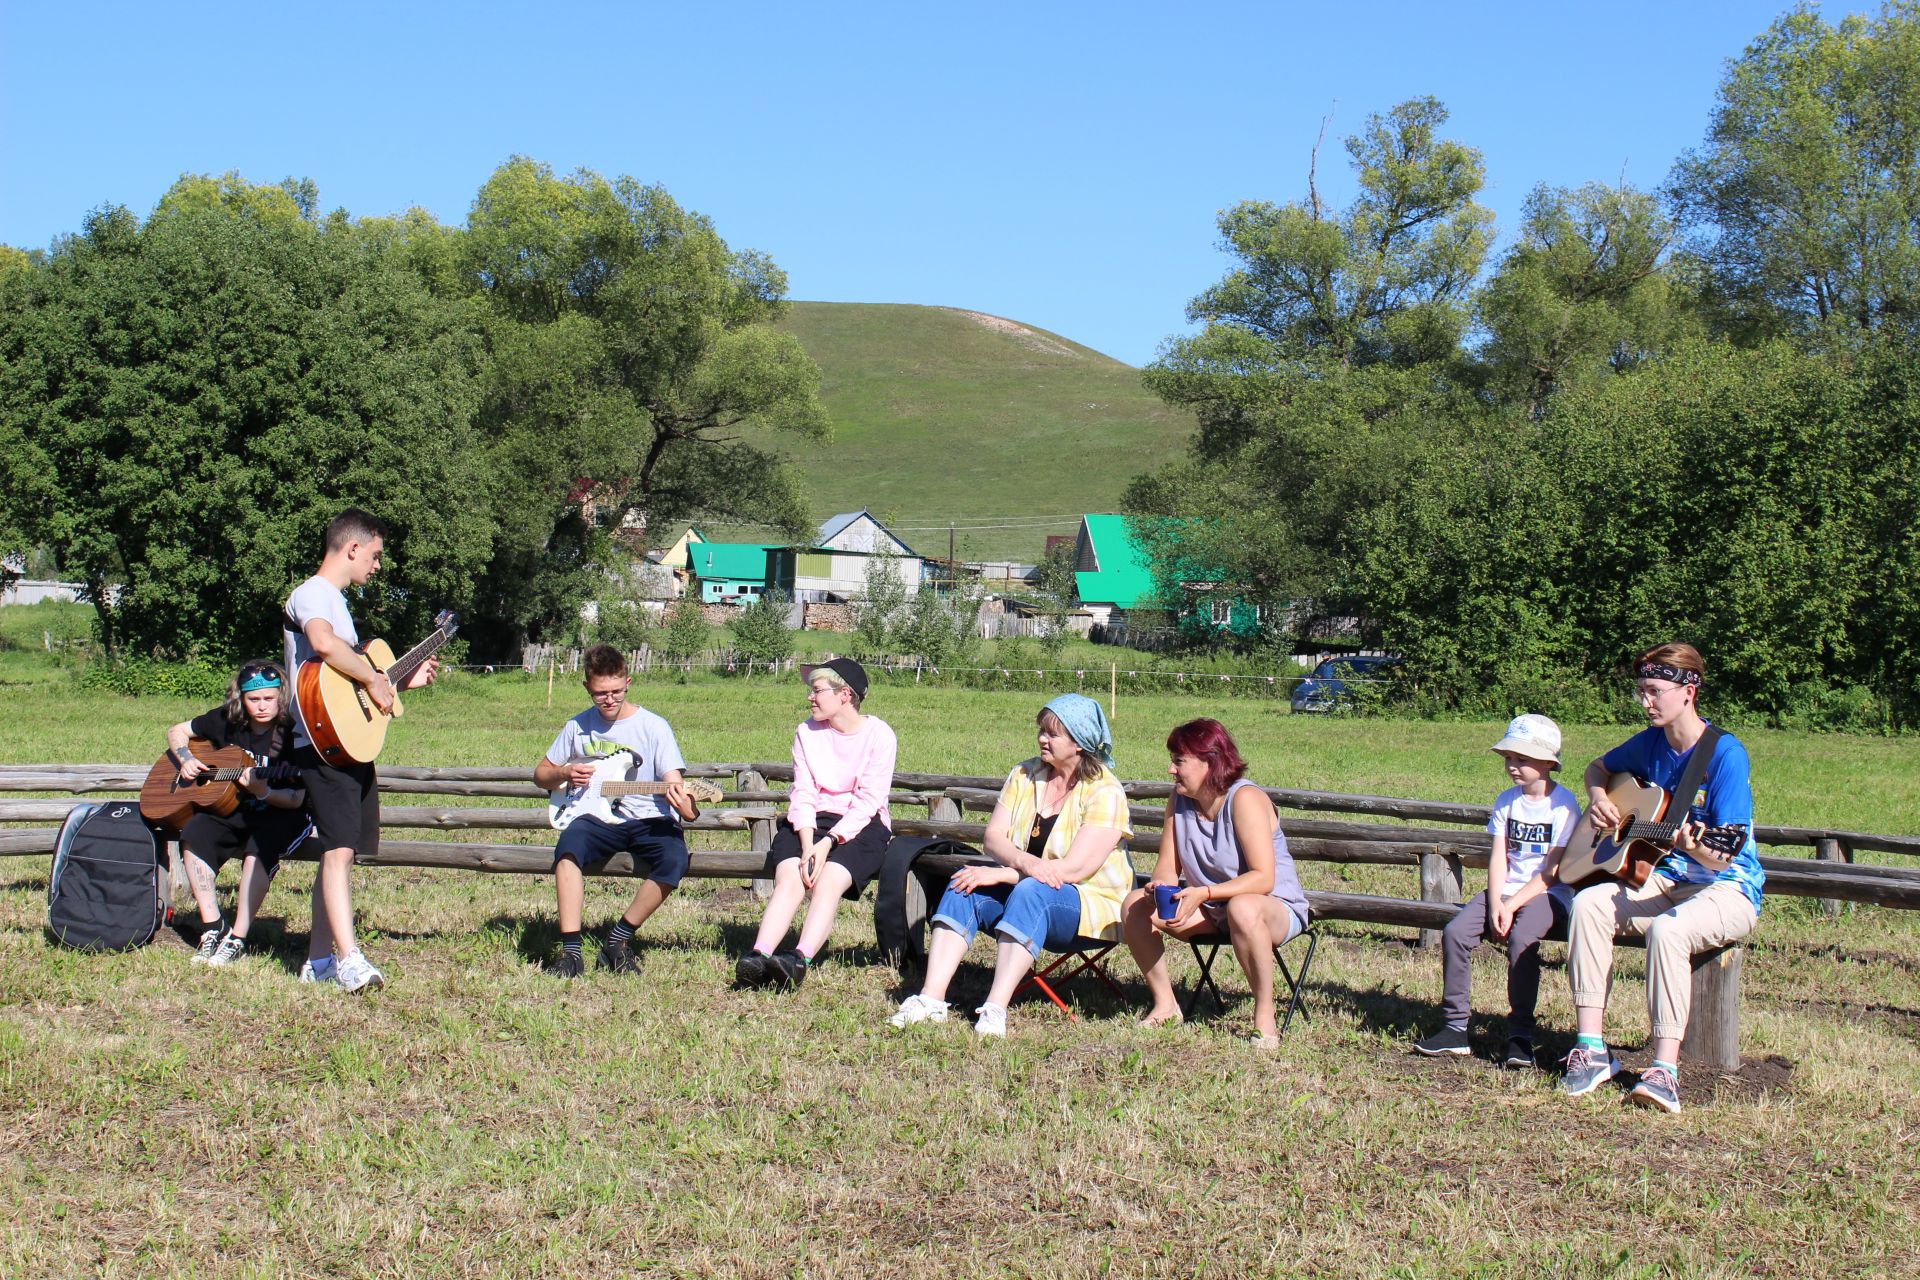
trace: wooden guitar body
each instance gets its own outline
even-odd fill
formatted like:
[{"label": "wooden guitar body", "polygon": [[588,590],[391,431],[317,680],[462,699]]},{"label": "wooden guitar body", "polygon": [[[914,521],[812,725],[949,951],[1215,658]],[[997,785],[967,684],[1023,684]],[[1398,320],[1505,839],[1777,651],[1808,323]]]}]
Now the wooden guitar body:
[{"label": "wooden guitar body", "polygon": [[239,746],[216,748],[205,739],[191,739],[188,751],[213,770],[188,783],[183,783],[173,762],[164,756],[151,769],[138,798],[143,818],[177,833],[196,812],[207,812],[224,817],[234,813],[240,802],[237,775],[256,764],[251,755]]},{"label": "wooden guitar body", "polygon": [[[316,658],[303,662],[296,676],[296,709],[306,734],[323,760],[337,768],[374,761],[382,749],[392,716],[375,706],[365,687]],[[357,648],[378,671],[387,672],[395,664],[392,650],[384,640],[374,639]],[[402,710],[396,697],[395,715]]]},{"label": "wooden guitar body", "polygon": [[1583,814],[1570,835],[1559,865],[1558,880],[1577,887],[1610,877],[1622,880],[1638,888],[1671,845],[1672,833],[1667,831],[1665,844],[1645,832],[1663,821],[1670,800],[1667,792],[1626,773],[1616,773],[1609,781],[1607,795],[1623,817],[1619,826],[1610,830],[1596,830],[1591,810]]}]

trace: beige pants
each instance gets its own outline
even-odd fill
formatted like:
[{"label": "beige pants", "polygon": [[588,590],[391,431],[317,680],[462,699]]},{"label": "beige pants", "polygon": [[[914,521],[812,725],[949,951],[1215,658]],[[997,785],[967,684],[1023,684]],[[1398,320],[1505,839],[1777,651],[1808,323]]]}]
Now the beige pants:
[{"label": "beige pants", "polygon": [[1600,884],[1581,891],[1574,900],[1569,928],[1569,967],[1575,1008],[1605,1007],[1610,986],[1615,938],[1632,935],[1646,938],[1648,1005],[1653,1038],[1683,1039],[1690,1012],[1692,989],[1691,957],[1698,952],[1729,944],[1745,936],[1757,922],[1757,913],[1744,893],[1733,883],[1689,884],[1654,874],[1637,890],[1622,883]]}]

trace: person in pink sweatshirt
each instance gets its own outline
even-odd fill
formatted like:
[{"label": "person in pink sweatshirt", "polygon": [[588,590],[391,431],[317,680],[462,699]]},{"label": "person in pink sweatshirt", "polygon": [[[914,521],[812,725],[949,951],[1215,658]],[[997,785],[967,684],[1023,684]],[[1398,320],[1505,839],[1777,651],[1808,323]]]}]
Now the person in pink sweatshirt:
[{"label": "person in pink sweatshirt", "polygon": [[[864,669],[852,659],[840,658],[800,669],[809,687],[810,716],[796,730],[792,749],[794,772],[788,814],[780,819],[762,876],[775,881],[754,946],[736,963],[736,981],[743,987],[797,988],[829,936],[842,898],[858,896],[879,871],[891,836],[888,800],[897,753],[896,735],[884,721],[860,711],[869,683]],[[809,904],[795,950],[778,950],[804,898]]]}]

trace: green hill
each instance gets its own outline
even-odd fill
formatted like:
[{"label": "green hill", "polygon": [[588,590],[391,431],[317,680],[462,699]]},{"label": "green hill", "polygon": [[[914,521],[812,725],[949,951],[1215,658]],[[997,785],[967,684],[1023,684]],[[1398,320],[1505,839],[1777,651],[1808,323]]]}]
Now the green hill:
[{"label": "green hill", "polygon": [[[1178,457],[1194,429],[1191,417],[1169,408],[1143,388],[1137,369],[1056,335],[981,313],[924,306],[796,302],[785,323],[823,370],[823,398],[835,425],[829,448],[784,448],[806,475],[818,516],[868,507],[924,555],[946,555],[946,522],[992,524],[1008,517],[1027,520],[1027,527],[959,532],[958,549],[962,558],[1036,560],[1049,533],[1072,533],[1078,513],[1112,511],[1130,477]],[[1044,528],[1032,525],[1034,517],[1063,517]]]}]

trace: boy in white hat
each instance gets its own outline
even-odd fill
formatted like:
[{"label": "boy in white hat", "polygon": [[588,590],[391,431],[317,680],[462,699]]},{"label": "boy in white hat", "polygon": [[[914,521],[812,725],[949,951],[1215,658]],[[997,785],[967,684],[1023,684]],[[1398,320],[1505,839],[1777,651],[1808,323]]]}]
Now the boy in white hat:
[{"label": "boy in white hat", "polygon": [[1493,838],[1487,890],[1466,903],[1443,932],[1443,1028],[1414,1047],[1426,1056],[1469,1054],[1470,953],[1485,939],[1506,941],[1508,952],[1508,1042],[1501,1063],[1510,1069],[1534,1068],[1534,1013],[1540,978],[1539,942],[1556,925],[1567,921],[1572,890],[1556,882],[1556,872],[1567,840],[1581,813],[1576,796],[1551,778],[1560,763],[1561,732],[1553,719],[1525,713],[1513,719],[1492,750],[1503,757],[1507,774],[1514,784],[1497,797],[1487,828]]}]

